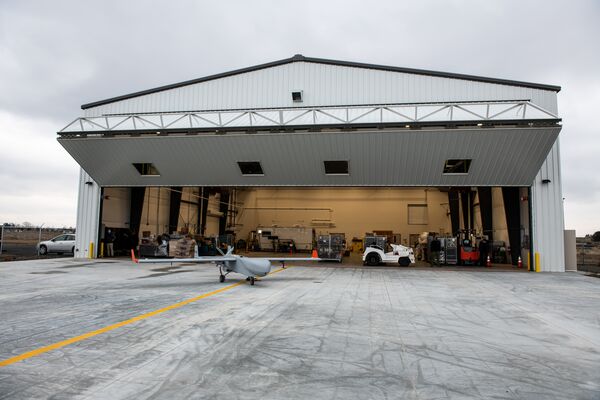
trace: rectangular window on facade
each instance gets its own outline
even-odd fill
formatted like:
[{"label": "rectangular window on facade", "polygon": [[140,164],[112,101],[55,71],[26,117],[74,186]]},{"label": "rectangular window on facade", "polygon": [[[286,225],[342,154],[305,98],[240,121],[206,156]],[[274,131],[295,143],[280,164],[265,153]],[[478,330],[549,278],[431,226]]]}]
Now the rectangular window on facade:
[{"label": "rectangular window on facade", "polygon": [[428,225],[428,208],[426,204],[408,204],[408,225]]},{"label": "rectangular window on facade", "polygon": [[151,163],[133,163],[133,165],[140,174],[140,175],[145,176],[160,176],[160,174],[157,168]]},{"label": "rectangular window on facade", "polygon": [[325,173],[328,175],[348,175],[349,173],[348,165],[348,161],[344,160],[340,160],[338,161],[324,161]]},{"label": "rectangular window on facade", "polygon": [[292,91],[292,98],[293,102],[302,102],[303,100],[303,92],[301,91]]},{"label": "rectangular window on facade", "polygon": [[251,161],[247,162],[237,162],[241,172],[243,176],[260,176],[264,175],[264,173],[261,165],[260,162],[256,161]]},{"label": "rectangular window on facade", "polygon": [[472,159],[450,159],[445,162],[443,173],[446,174],[468,174]]}]

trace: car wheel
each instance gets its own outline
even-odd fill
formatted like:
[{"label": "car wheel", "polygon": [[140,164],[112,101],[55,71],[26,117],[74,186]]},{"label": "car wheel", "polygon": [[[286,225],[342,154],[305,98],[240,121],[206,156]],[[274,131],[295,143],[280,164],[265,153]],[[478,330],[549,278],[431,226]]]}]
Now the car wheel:
[{"label": "car wheel", "polygon": [[47,247],[45,245],[41,245],[39,249],[39,254],[42,255],[46,255],[48,251],[47,252]]},{"label": "car wheel", "polygon": [[367,264],[370,266],[377,266],[381,261],[381,260],[378,254],[374,253],[372,253],[367,256]]},{"label": "car wheel", "polygon": [[74,256],[75,251],[75,247],[73,245],[71,252]]},{"label": "car wheel", "polygon": [[410,265],[410,259],[407,257],[400,257],[398,261],[400,265],[405,267]]}]

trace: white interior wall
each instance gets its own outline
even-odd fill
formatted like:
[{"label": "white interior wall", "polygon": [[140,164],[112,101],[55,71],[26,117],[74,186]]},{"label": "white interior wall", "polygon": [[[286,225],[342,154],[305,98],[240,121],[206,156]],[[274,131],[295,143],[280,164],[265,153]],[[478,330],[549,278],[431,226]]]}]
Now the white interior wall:
[{"label": "white interior wall", "polygon": [[219,210],[220,206],[220,200],[221,196],[217,193],[218,194],[209,196],[207,216],[205,236],[214,236],[218,235],[219,231],[219,225],[220,215],[221,215]]},{"label": "white interior wall", "polygon": [[140,234],[145,231],[149,231],[154,235],[168,232],[169,204],[170,202],[170,192],[167,188],[153,187],[148,187],[146,191],[140,224]]},{"label": "white interior wall", "polygon": [[129,228],[130,214],[131,190],[128,188],[104,188],[104,198],[102,204],[102,223],[105,227],[116,228]]},{"label": "white interior wall", "polygon": [[[315,228],[316,234],[345,233],[348,240],[354,237],[362,238],[366,232],[377,230],[391,230],[402,235],[402,242],[407,243],[410,234],[418,234],[424,231],[450,232],[451,228],[448,212],[448,195],[435,189],[409,188],[331,188],[327,189],[309,188],[257,188],[240,191],[238,200],[245,205],[237,220],[238,226],[237,232],[238,238],[246,239],[250,231],[255,230],[257,226],[305,226]],[[428,216],[428,224],[408,225],[408,204],[427,204]],[[331,221],[332,225],[327,225],[327,221]]]},{"label": "white interior wall", "polygon": [[178,219],[178,231],[185,227],[191,233],[198,233],[198,206],[200,193],[198,188],[194,187],[183,187]]}]

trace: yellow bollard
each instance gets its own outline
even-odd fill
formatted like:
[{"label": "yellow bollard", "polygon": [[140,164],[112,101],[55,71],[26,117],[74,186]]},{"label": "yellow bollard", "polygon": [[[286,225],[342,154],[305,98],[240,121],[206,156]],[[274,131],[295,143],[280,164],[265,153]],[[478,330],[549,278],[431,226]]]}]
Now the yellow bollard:
[{"label": "yellow bollard", "polygon": [[93,242],[90,242],[89,248],[89,252],[88,257],[89,259],[93,259],[94,258],[93,255],[93,250],[94,246]]},{"label": "yellow bollard", "polygon": [[104,256],[104,242],[101,242],[100,245],[100,253],[99,258],[103,258]]},{"label": "yellow bollard", "polygon": [[531,270],[531,255],[529,250],[527,253],[527,266],[528,270]]},{"label": "yellow bollard", "polygon": [[539,272],[541,271],[540,260],[540,254],[537,252],[535,252],[535,272]]}]

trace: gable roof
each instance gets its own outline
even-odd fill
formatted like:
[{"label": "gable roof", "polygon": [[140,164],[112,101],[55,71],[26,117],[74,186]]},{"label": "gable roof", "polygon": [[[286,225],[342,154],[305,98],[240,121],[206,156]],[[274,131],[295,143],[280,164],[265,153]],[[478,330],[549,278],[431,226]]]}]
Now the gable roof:
[{"label": "gable roof", "polygon": [[335,60],[307,57],[297,54],[292,57],[280,60],[208,76],[200,78],[154,88],[81,105],[81,109],[87,109],[106,104],[154,93],[213,80],[273,67],[279,66],[295,62],[303,62],[357,68],[413,74],[491,83],[514,86],[553,91],[558,92],[562,89],[560,86],[542,84],[510,80],[444,72],[390,66]]}]

